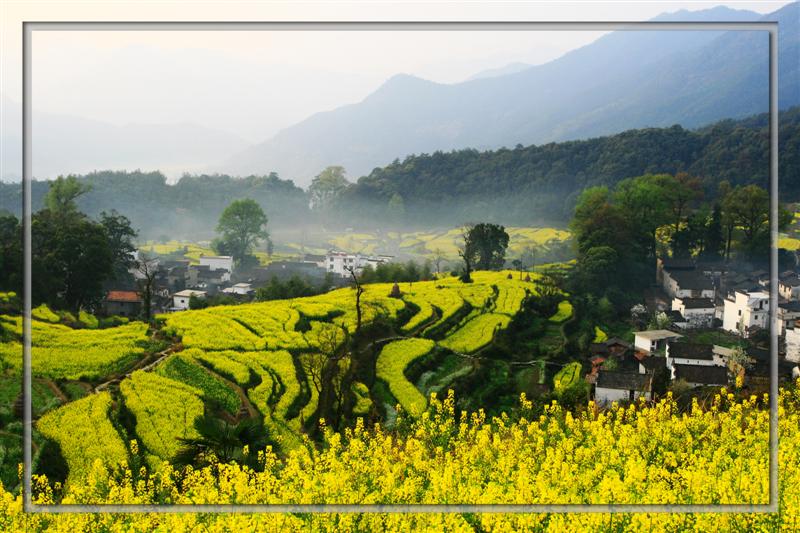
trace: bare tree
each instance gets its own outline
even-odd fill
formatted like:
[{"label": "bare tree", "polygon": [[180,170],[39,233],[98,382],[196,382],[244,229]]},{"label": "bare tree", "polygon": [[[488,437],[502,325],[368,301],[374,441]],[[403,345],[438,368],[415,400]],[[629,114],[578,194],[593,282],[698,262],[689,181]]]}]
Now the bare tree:
[{"label": "bare tree", "polygon": [[459,247],[458,254],[462,259],[464,263],[465,269],[464,273],[461,278],[463,282],[472,282],[471,278],[472,266],[476,259],[477,253],[475,243],[472,237],[472,231],[474,227],[474,224],[468,224],[462,227],[462,234],[463,244]]},{"label": "bare tree", "polygon": [[435,266],[437,277],[441,272],[441,267],[442,263],[447,263],[448,260],[444,253],[441,249],[437,247],[433,252],[433,257],[432,261]]},{"label": "bare tree", "polygon": [[[348,329],[343,325],[329,325],[320,330],[317,337],[318,343],[316,352],[304,355],[301,359],[302,366],[310,381],[317,391],[319,396],[318,409],[318,418],[325,419],[330,426],[336,428],[342,419],[344,398],[347,389],[346,376],[350,365],[349,336]],[[315,420],[313,425],[307,426],[309,430],[314,431],[318,429]]]},{"label": "bare tree", "polygon": [[356,272],[355,267],[349,266],[344,269],[349,272],[356,292],[356,314],[357,318],[356,329],[356,335],[360,332],[362,321],[362,316],[361,297],[364,293],[364,289]]},{"label": "bare tree", "polygon": [[152,301],[155,294],[155,283],[159,268],[157,259],[150,257],[142,252],[140,252],[136,264],[136,268],[139,275],[137,280],[138,292],[142,300],[143,314],[145,321],[149,322],[151,318],[152,308]]}]

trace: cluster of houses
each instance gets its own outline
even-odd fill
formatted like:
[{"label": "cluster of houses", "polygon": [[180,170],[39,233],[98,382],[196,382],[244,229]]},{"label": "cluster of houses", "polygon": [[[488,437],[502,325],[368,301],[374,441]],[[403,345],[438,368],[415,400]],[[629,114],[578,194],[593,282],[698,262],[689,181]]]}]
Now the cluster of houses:
[{"label": "cluster of houses", "polygon": [[[591,370],[587,378],[594,386],[595,401],[603,404],[642,397],[650,400],[655,393],[664,392],[671,383],[679,380],[690,387],[723,386],[740,375],[748,386],[768,387],[770,372],[770,350],[755,347],[747,340],[770,330],[770,307],[769,276],[766,271],[741,272],[723,263],[698,263],[688,260],[668,260],[658,262],[657,280],[662,295],[653,302],[656,311],[664,313],[670,323],[666,328],[635,332],[633,345],[617,338],[591,344]],[[778,283],[777,327],[779,338],[778,376],[785,379],[800,377],[800,275],[791,271],[780,274]],[[733,349],[713,344],[687,342],[692,329],[720,329],[745,339],[747,364],[732,364]]]},{"label": "cluster of houses", "polygon": [[[306,254],[302,259],[275,261],[265,265],[238,272],[231,256],[201,255],[197,263],[193,263],[189,260],[152,260],[153,266],[156,270],[155,289],[152,303],[154,312],[175,312],[189,309],[191,298],[203,299],[220,294],[228,295],[243,301],[252,300],[257,289],[274,279],[285,281],[296,276],[307,280],[312,283],[320,283],[326,279],[334,286],[348,284],[351,269],[358,274],[368,266],[374,267],[392,260],[392,256],[375,256],[349,253],[331,249],[326,255]],[[132,277],[129,286],[116,288],[107,292],[104,304],[104,312],[109,315],[135,317],[141,315],[143,302],[136,285],[145,276],[134,267],[130,271]]]}]

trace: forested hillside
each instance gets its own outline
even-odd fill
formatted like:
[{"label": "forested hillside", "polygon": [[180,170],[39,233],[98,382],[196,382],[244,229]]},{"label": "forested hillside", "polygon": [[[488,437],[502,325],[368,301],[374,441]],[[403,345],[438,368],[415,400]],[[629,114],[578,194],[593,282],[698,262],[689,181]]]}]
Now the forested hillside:
[{"label": "forested hillside", "polygon": [[[728,119],[694,131],[677,126],[626,131],[616,135],[585,140],[482,152],[472,149],[409,156],[377,169],[337,193],[323,214],[309,210],[309,195],[289,179],[281,179],[275,174],[237,178],[225,175],[186,176],[172,186],[161,173],[103,171],[82,177],[93,189],[78,200],[80,210],[94,217],[101,211],[114,209],[129,217],[144,238],[211,235],[216,221],[226,204],[237,198],[253,198],[263,206],[273,229],[310,221],[319,213],[332,225],[372,228],[383,226],[417,228],[459,225],[478,218],[513,225],[561,224],[570,219],[577,197],[583,189],[597,185],[614,185],[622,179],[650,173],[675,173],[683,171],[700,178],[707,196],[712,196],[720,182],[727,179],[732,185],[753,183],[766,187],[769,179],[769,147],[768,116],[763,114],[736,121]],[[780,188],[782,202],[800,201],[800,106],[780,113]],[[19,216],[21,209],[21,185],[0,183],[0,208]],[[38,211],[49,186],[48,181],[33,181],[33,209]]]},{"label": "forested hillside", "polygon": [[[665,31],[615,31],[549,62],[512,73],[453,84],[439,83],[409,75],[396,75],[360,102],[315,114],[220,164],[219,171],[242,173],[258,172],[264,167],[289,176],[304,187],[320,168],[331,165],[341,165],[357,176],[406,154],[472,147],[481,150],[582,139],[645,127],[668,127],[676,123],[692,129],[725,118],[739,118],[768,111],[769,43],[766,31]],[[800,47],[798,27],[800,8],[795,2],[765,16],[719,7],[700,11],[665,13],[656,18],[661,21],[777,21],[780,26],[777,45],[779,110],[800,104]]]},{"label": "forested hillside", "polygon": [[[395,205],[401,198],[406,220],[461,223],[477,216],[510,224],[568,220],[578,194],[588,186],[613,185],[623,179],[650,173],[675,173],[683,171],[700,178],[706,193],[712,195],[720,181],[727,180],[733,185],[751,183],[766,187],[769,180],[769,147],[768,116],[764,114],[737,121],[727,120],[693,131],[678,126],[627,131],[616,135],[585,140],[482,152],[470,149],[410,156],[373,171],[344,193],[342,201],[349,211],[356,208],[368,217],[382,216],[392,200]],[[782,202],[800,199],[800,108],[795,107],[780,114],[780,187]]]},{"label": "forested hillside", "polygon": [[[233,199],[251,198],[259,202],[268,214],[271,227],[287,226],[307,219],[309,213],[305,193],[289,180],[282,180],[275,174],[237,178],[221,175],[184,176],[177,184],[169,185],[161,172],[129,172],[101,171],[79,178],[91,186],[91,190],[76,201],[81,211],[94,218],[102,211],[116,210],[128,217],[143,238],[158,238],[162,236],[200,238],[213,235],[213,229],[222,211]],[[21,188],[19,183],[0,183],[0,212],[5,209],[19,217],[21,210]],[[51,182],[33,180],[32,185],[32,211],[40,210]]]}]

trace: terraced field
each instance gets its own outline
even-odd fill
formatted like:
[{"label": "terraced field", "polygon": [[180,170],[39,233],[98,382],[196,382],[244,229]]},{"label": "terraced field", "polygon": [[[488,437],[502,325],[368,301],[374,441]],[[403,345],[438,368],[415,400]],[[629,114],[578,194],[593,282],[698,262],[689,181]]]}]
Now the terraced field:
[{"label": "terraced field", "polygon": [[[89,396],[48,413],[36,427],[48,438],[70,448],[86,445],[86,453],[71,452],[63,454],[73,477],[87,471],[91,464],[89,455],[105,453],[93,445],[93,431],[74,432],[73,427],[95,427],[109,436],[111,460],[139,453],[152,465],[174,458],[180,447],[180,438],[198,437],[194,421],[208,412],[230,420],[259,417],[279,451],[286,452],[303,444],[303,432],[317,413],[320,385],[312,366],[356,331],[355,290],[347,288],[308,298],[208,308],[159,316],[156,335],[173,340],[173,348],[163,353],[155,363],[126,375],[117,388]],[[414,417],[426,410],[428,392],[440,390],[443,384],[471,372],[471,360],[492,343],[496,333],[509,325],[527,298],[537,296],[536,273],[531,281],[522,281],[516,272],[474,272],[474,282],[467,285],[452,277],[432,281],[401,284],[401,297],[390,297],[393,283],[365,285],[362,297],[362,325],[381,317],[394,324],[398,337],[383,341],[373,360],[375,383],[353,382],[353,415],[365,416],[382,415],[376,406],[398,403]],[[148,326],[138,322],[104,329],[71,329],[42,308],[34,320],[34,373],[54,379],[98,379],[134,367],[148,337]],[[21,349],[18,339],[0,344],[0,358],[9,366],[19,365]],[[420,378],[409,379],[408,369],[431,354],[427,364],[440,365]],[[22,329],[20,317],[2,316],[4,328],[18,334]],[[572,314],[566,300],[552,320],[554,325]],[[120,413],[128,413],[126,420],[116,420]]]}]

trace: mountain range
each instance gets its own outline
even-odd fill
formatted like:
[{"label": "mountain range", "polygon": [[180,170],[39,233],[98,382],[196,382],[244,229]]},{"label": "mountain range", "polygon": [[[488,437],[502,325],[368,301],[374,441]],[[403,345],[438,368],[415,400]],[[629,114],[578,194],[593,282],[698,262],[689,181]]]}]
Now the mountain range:
[{"label": "mountain range", "polygon": [[[633,128],[670,126],[677,123],[688,129],[725,118],[740,118],[768,110],[768,33],[756,31],[616,31],[546,64],[528,67],[516,64],[454,84],[440,84],[402,73],[393,77],[359,103],[316,114],[231,157],[214,170],[241,175],[274,171],[304,187],[327,165],[343,165],[351,176],[364,176],[374,168],[410,154],[466,148],[482,150],[594,137]],[[779,21],[779,108],[784,109],[800,103],[800,6],[794,2],[769,15],[718,7],[702,11],[682,11],[662,15],[653,20],[684,21]]]}]

